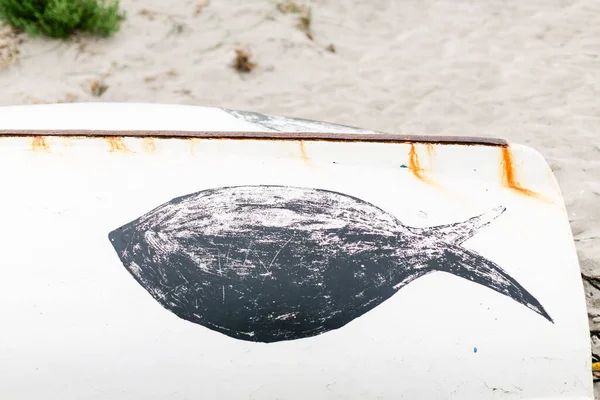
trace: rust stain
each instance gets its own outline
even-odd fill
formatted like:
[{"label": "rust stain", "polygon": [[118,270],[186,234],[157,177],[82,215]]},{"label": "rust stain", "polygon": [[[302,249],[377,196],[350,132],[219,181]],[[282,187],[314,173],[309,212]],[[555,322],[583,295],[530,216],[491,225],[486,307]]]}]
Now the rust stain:
[{"label": "rust stain", "polygon": [[49,151],[49,147],[47,143],[46,142],[45,137],[41,136],[34,136],[32,142],[32,147],[33,151],[42,151],[44,152]]},{"label": "rust stain", "polygon": [[502,154],[502,179],[503,185],[519,193],[530,197],[534,197],[546,201],[550,201],[538,193],[523,187],[518,181],[516,176],[515,167],[513,162],[513,158],[509,146],[505,146],[501,148]]},{"label": "rust stain", "polygon": [[156,150],[156,145],[153,139],[154,138],[144,138],[143,141],[143,146],[145,151],[151,153],[155,152]]},{"label": "rust stain", "polygon": [[128,152],[130,151],[125,144],[122,137],[109,137],[105,138],[109,141],[110,147],[110,152]]},{"label": "rust stain", "polygon": [[433,171],[433,162],[435,158],[436,152],[435,154],[435,149],[432,144],[428,143],[427,142],[426,146],[428,158],[429,170],[432,171]]},{"label": "rust stain", "polygon": [[414,144],[410,144],[409,161],[409,168],[413,175],[422,181],[429,182],[427,178],[423,174],[423,169],[420,164],[419,157]]},{"label": "rust stain", "polygon": [[300,155],[301,159],[307,164],[310,164],[310,158],[307,154],[305,147],[304,141],[302,140],[299,141]]}]

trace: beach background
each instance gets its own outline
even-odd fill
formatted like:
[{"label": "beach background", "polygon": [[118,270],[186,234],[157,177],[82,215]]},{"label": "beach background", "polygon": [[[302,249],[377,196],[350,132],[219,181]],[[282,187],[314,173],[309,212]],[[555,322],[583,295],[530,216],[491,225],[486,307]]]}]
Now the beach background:
[{"label": "beach background", "polygon": [[[530,146],[541,152],[553,168],[564,195],[583,275],[600,278],[600,117],[600,2],[593,0],[498,1],[348,0],[297,0],[297,6],[311,8],[308,16],[272,0],[122,0],[121,5],[127,16],[119,32],[108,40],[77,35],[66,41],[27,37],[6,27],[0,27],[0,105],[103,101],[188,104],[229,108],[326,121],[392,133],[499,137]],[[600,330],[600,291],[585,281],[591,331]],[[238,50],[248,53],[251,71],[243,74],[232,67]],[[600,351],[600,340],[591,335],[595,353]]]}]

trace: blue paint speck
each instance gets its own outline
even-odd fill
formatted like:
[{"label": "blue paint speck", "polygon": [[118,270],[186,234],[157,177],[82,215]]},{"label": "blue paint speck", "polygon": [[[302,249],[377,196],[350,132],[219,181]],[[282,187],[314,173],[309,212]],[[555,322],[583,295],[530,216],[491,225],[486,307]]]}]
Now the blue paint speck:
[{"label": "blue paint speck", "polygon": [[402,168],[409,168],[405,165],[403,164],[399,167]]},{"label": "blue paint speck", "polygon": [[477,353],[478,350],[477,347],[474,347],[473,349],[474,353]]}]

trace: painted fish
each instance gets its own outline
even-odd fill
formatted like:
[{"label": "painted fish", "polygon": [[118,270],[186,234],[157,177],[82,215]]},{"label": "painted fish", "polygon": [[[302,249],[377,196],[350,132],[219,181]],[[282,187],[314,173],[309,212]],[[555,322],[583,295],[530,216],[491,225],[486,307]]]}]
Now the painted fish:
[{"label": "painted fish", "polygon": [[342,327],[387,300],[408,283],[429,273],[443,271],[479,284],[509,297],[551,321],[550,317],[539,302],[513,278],[497,265],[474,252],[461,247],[462,243],[505,211],[498,208],[463,222],[427,228],[415,228],[404,225],[392,215],[373,205],[358,198],[327,190],[279,186],[240,186],[206,190],[174,199],[110,233],[109,238],[123,264],[135,279],[164,307],[180,317],[237,339],[266,343],[310,337]]}]

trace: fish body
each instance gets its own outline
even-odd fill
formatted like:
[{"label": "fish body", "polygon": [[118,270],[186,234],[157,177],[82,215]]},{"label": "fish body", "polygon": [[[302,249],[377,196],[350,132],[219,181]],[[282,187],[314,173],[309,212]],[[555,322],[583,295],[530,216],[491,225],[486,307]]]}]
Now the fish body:
[{"label": "fish body", "polygon": [[269,343],[310,337],[340,328],[384,302],[412,280],[435,271],[445,271],[485,285],[514,299],[550,319],[537,301],[498,266],[473,252],[460,247],[461,243],[500,214],[503,209],[456,224],[426,229],[412,228],[404,225],[389,213],[356,197],[320,189],[277,186],[239,186],[206,190],[174,199],[110,233],[109,237],[123,264],[138,282],[163,306],[182,318],[237,339]]}]

